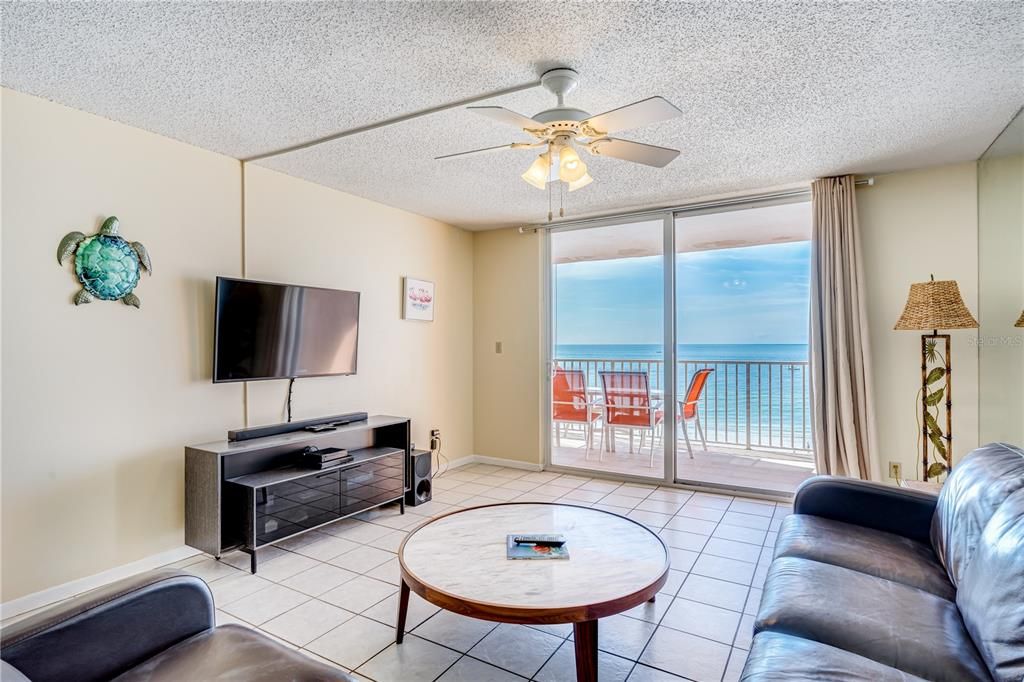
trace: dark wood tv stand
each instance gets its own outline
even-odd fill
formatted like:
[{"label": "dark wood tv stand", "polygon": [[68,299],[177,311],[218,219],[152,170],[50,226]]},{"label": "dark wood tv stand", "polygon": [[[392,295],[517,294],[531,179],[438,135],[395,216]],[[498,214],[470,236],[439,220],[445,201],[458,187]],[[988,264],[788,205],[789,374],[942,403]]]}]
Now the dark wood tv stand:
[{"label": "dark wood tv stand", "polygon": [[[410,419],[400,417],[371,416],[367,419],[321,433],[299,432],[235,442],[221,441],[185,447],[186,544],[219,558],[225,552],[237,548],[250,554],[252,574],[257,572],[257,550],[332,522],[396,501],[404,514],[404,496],[408,486],[407,464],[410,450]],[[310,446],[347,448],[353,460],[329,469],[305,469],[299,461],[303,448]]]}]

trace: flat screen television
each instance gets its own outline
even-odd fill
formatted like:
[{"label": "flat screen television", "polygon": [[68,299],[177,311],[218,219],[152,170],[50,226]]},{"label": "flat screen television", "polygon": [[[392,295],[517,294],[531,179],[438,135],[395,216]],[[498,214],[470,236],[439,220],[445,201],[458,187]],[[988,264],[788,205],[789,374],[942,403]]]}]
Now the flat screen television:
[{"label": "flat screen television", "polygon": [[216,283],[215,333],[213,383],[356,374],[358,330],[360,296],[357,292],[218,277]]}]

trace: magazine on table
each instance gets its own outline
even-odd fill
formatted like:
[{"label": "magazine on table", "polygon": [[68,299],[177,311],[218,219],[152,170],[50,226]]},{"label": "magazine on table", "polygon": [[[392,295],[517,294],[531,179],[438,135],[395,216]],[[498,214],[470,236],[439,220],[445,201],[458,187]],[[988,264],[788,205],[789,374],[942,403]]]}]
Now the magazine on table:
[{"label": "magazine on table", "polygon": [[513,560],[536,560],[569,559],[569,551],[565,536],[558,534],[508,534],[507,539],[507,558]]}]

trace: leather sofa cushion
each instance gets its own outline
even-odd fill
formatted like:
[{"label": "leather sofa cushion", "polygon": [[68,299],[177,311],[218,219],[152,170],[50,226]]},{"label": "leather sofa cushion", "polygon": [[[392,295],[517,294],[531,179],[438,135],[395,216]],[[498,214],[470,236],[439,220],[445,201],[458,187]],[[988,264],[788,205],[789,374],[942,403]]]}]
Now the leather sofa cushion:
[{"label": "leather sofa cushion", "polygon": [[826,679],[832,682],[924,682],[920,678],[847,651],[811,640],[774,632],[763,632],[755,636],[741,678],[741,682],[819,682]]},{"label": "leather sofa cushion", "polygon": [[239,625],[225,625],[198,634],[164,651],[116,678],[116,682],[180,682],[184,680],[201,680],[205,682],[354,682],[353,678],[340,670],[329,667],[285,647],[255,631]]},{"label": "leather sofa cushion", "polygon": [[769,568],[759,612],[755,624],[755,633],[769,631],[801,637],[839,648],[935,682],[992,679],[965,629],[955,603],[922,590],[846,568],[795,557],[783,557],[775,560]]},{"label": "leather sofa cushion", "polygon": [[1017,682],[1024,680],[1024,490],[1020,490],[1006,499],[987,524],[978,544],[973,560],[968,564],[961,578],[957,602],[967,629],[995,679]]},{"label": "leather sofa cushion", "polygon": [[1010,495],[1024,487],[1024,450],[1001,443],[992,443],[976,449],[955,466],[942,488],[932,522],[931,537],[934,550],[945,567],[952,583],[957,586],[973,554],[987,523],[1001,503]]},{"label": "leather sofa cushion", "polygon": [[775,547],[775,557],[799,557],[847,568],[921,589],[951,601],[955,599],[956,592],[930,546],[902,536],[816,516],[794,514],[784,518]]}]

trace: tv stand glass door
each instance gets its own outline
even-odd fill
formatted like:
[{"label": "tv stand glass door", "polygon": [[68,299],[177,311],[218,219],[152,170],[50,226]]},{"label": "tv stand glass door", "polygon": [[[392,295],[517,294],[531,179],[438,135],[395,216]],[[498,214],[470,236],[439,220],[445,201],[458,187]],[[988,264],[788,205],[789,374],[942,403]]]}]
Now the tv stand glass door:
[{"label": "tv stand glass door", "polygon": [[285,539],[307,531],[388,503],[398,502],[404,515],[404,451],[396,448],[370,447],[349,452],[354,460],[335,468],[320,470],[291,466],[228,479],[227,484],[242,487],[246,496],[245,544],[243,550],[251,555],[251,573],[257,572],[257,550]]}]

